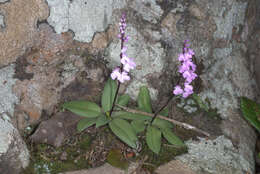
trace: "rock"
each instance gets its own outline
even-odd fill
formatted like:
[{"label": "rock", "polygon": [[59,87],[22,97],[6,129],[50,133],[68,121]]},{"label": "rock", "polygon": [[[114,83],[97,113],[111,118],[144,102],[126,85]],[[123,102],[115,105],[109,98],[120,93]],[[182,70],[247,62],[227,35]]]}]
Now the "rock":
[{"label": "rock", "polygon": [[182,161],[176,160],[174,160],[170,162],[157,168],[155,172],[159,174],[197,174],[193,172],[192,169],[189,168],[186,164],[181,162]]},{"label": "rock", "polygon": [[[4,19],[6,27],[4,31],[0,31],[0,42],[1,46],[0,53],[0,66],[6,65],[10,63],[15,61],[17,57],[22,55],[26,49],[33,46],[35,38],[37,38],[37,22],[45,20],[48,16],[48,7],[44,0],[26,0],[22,1],[18,0],[12,0],[7,3],[0,4],[1,14],[4,15]],[[6,0],[2,0],[3,3]]]},{"label": "rock", "polygon": [[32,136],[30,137],[33,142],[38,143],[44,143],[49,144],[56,147],[60,147],[66,138],[70,137],[76,133],[77,132],[76,127],[77,123],[81,118],[72,113],[68,111],[66,112],[62,112],[58,113],[55,115],[50,119],[46,121],[41,122],[39,126]]},{"label": "rock", "polygon": [[8,0],[0,0],[0,3],[4,3],[10,1]]},{"label": "rock", "polygon": [[216,173],[227,174],[243,174],[251,171],[249,162],[243,156],[239,154],[239,150],[234,147],[231,141],[223,136],[221,136],[213,140],[200,139],[199,142],[191,141],[185,142],[188,147],[188,153],[180,156],[176,158],[185,164],[191,167],[192,170],[197,174],[202,174],[211,173],[218,174]]},{"label": "rock", "polygon": [[20,99],[13,93],[12,88],[16,81],[13,77],[15,71],[13,64],[0,69],[0,87],[1,89],[0,94],[1,98],[0,103],[0,174],[18,174],[22,168],[26,168],[29,163],[29,154],[28,150],[17,129],[12,125],[11,120],[17,120],[14,116],[14,108]]},{"label": "rock", "polygon": [[12,64],[13,65],[7,66],[5,67],[0,69],[0,89],[1,87],[0,94],[1,98],[0,103],[0,114],[5,113],[12,117],[14,113],[14,108],[15,104],[17,104],[19,100],[17,96],[13,93],[12,89],[14,84],[15,84],[17,79],[14,79],[13,76],[15,72],[14,68],[16,67]]},{"label": "rock", "polygon": [[59,33],[65,32],[69,30],[73,31],[75,34],[74,39],[79,41],[86,42],[91,42],[93,37],[96,32],[101,32],[106,30],[109,24],[111,24],[113,20],[112,18],[113,10],[117,9],[122,8],[126,5],[126,2],[121,0],[105,0],[101,1],[83,0],[76,0],[72,1],[66,0],[65,1],[61,0],[57,1],[51,0],[47,0],[48,4],[50,8],[50,15],[48,19],[49,24],[53,26],[56,32]]},{"label": "rock", "polygon": [[[0,173],[3,174],[16,174],[20,173],[21,169],[27,167],[29,164],[29,153],[27,148],[19,133],[16,128],[14,128],[12,124],[8,121],[1,118],[0,118]],[[0,114],[2,118],[3,114]]]},{"label": "rock", "polygon": [[5,28],[5,19],[4,15],[0,14],[0,27],[1,29]]},{"label": "rock", "polygon": [[158,6],[155,0],[144,0],[140,1],[138,0],[134,0],[130,5],[137,13],[141,15],[143,19],[152,23],[157,23],[162,15],[163,14],[163,10],[161,9],[159,5]]},{"label": "rock", "polygon": [[39,27],[39,39],[31,49],[27,49],[26,53],[17,59],[14,76],[18,79],[14,87],[14,91],[18,97],[22,97],[21,101],[17,106],[17,119],[19,117],[18,128],[22,129],[30,124],[38,122],[41,117],[43,110],[45,110],[47,115],[50,115],[54,112],[55,106],[58,102],[61,90],[74,80],[77,73],[85,69],[83,61],[79,55],[71,54],[65,54],[69,57],[62,55],[73,47],[71,45],[77,46],[72,42],[72,37],[69,33],[62,35],[55,34],[49,26],[45,24],[41,24]]},{"label": "rock", "polygon": [[118,168],[116,168],[106,163],[106,164],[103,165],[99,167],[91,169],[85,170],[75,171],[60,173],[61,174],[123,174],[130,173],[128,174],[135,172],[135,170],[137,167],[138,166],[134,163],[131,163],[131,164],[127,172]]}]

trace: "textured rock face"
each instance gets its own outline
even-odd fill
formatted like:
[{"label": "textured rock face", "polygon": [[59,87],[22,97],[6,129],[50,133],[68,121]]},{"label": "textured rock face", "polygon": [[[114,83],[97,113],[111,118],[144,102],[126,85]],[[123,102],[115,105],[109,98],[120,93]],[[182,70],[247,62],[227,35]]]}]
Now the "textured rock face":
[{"label": "textured rock face", "polygon": [[4,23],[6,28],[0,30],[0,42],[1,46],[0,51],[0,66],[5,65],[16,60],[17,57],[23,54],[26,49],[34,44],[33,42],[36,37],[37,39],[37,22],[44,20],[48,17],[48,9],[47,5],[44,0],[26,0],[22,1],[18,0],[12,0],[2,4],[0,3],[1,12],[0,12],[3,17],[0,17],[4,20],[1,24],[1,29]]},{"label": "textured rock face", "polygon": [[[191,169],[190,173],[203,174],[236,173],[254,173],[254,158],[253,153],[255,138],[255,134],[251,127],[242,119],[239,110],[239,96],[245,96],[255,99],[257,90],[250,63],[259,60],[254,58],[247,59],[247,41],[256,20],[253,7],[257,6],[256,1],[242,0],[214,0],[176,1],[134,0],[130,1],[110,0],[95,1],[91,0],[46,0],[50,10],[49,18],[47,4],[42,0],[33,1],[29,0],[20,1],[16,0],[6,1],[2,0],[0,4],[0,38],[1,42],[0,57],[0,67],[16,60],[15,73],[13,65],[0,69],[0,95],[5,99],[0,101],[0,114],[7,119],[14,114],[20,129],[22,129],[31,123],[37,122],[45,112],[49,115],[55,113],[57,104],[67,100],[76,99],[74,95],[63,97],[65,93],[69,93],[71,89],[78,90],[80,94],[91,92],[82,88],[82,84],[76,83],[79,77],[83,82],[86,77],[94,81],[104,82],[104,72],[100,69],[86,65],[88,58],[95,56],[99,59],[106,58],[111,69],[119,64],[120,43],[115,33],[122,10],[127,13],[127,33],[130,37],[127,54],[135,59],[137,67],[132,73],[132,79],[127,85],[126,91],[133,98],[137,97],[139,86],[146,85],[150,88],[153,99],[161,98],[161,94],[171,93],[172,83],[178,64],[177,58],[182,49],[183,40],[190,39],[191,47],[195,50],[197,62],[201,61],[204,67],[200,76],[202,85],[200,95],[202,99],[208,99],[218,112],[223,120],[220,126],[225,136],[217,137],[212,140],[201,139],[197,141],[188,141],[187,144],[190,148],[189,153],[178,158],[179,162]],[[0,136],[0,153],[13,154],[14,157],[23,156],[28,160],[27,152],[16,130],[9,122],[0,120],[1,127],[6,127],[7,132]],[[20,157],[13,161],[6,156],[2,155],[0,165],[7,164],[8,160],[14,174],[17,170],[28,163],[22,161]],[[37,22],[48,18],[47,22],[55,29],[56,33],[46,24],[42,24],[37,27]],[[74,39],[83,42],[90,42],[89,44],[73,41],[72,33],[66,31],[74,31]],[[12,92],[12,87],[15,82],[14,91],[17,97]],[[90,89],[87,79],[84,84]],[[256,76],[260,76],[255,65]],[[17,168],[12,166],[18,162]],[[17,81],[12,78],[13,74]],[[260,55],[255,53],[255,57]],[[14,103],[16,108],[14,113]]]},{"label": "textured rock face", "polygon": [[14,71],[14,65],[11,65],[0,69],[0,84],[1,90],[0,94],[1,98],[0,105],[0,173],[5,174],[15,173],[13,174],[19,173],[20,169],[24,168],[28,165],[29,161],[29,154],[27,148],[20,135],[17,129],[10,122],[13,117],[14,111],[14,107],[18,102],[18,98],[12,93],[12,88],[15,83],[16,79],[13,79]]},{"label": "textured rock face", "polygon": [[1,128],[0,135],[0,170],[1,174],[18,174],[22,167],[23,168],[27,167],[29,163],[29,153],[27,148],[25,144],[19,134],[19,133],[16,128],[13,127],[11,123],[2,119],[0,119],[0,124]]},{"label": "textured rock face", "polygon": [[50,15],[48,19],[49,24],[52,25],[57,33],[67,32],[65,31],[72,30],[75,34],[74,39],[79,41],[90,42],[96,32],[100,32],[105,31],[108,26],[112,21],[112,14],[113,10],[124,7],[126,3],[125,4],[125,0],[104,0],[100,1],[86,0],[76,0],[72,1],[66,0],[47,0],[48,4],[50,8]]}]

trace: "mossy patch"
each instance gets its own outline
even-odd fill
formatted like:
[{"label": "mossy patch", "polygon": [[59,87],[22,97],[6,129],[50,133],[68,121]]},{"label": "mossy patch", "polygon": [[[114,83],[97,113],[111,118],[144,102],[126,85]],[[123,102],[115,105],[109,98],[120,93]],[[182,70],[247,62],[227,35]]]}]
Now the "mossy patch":
[{"label": "mossy patch", "polygon": [[136,159],[143,160],[143,158],[147,158],[146,159],[143,164],[143,168],[144,168],[152,172],[159,166],[168,162],[174,159],[174,157],[175,157],[182,154],[187,153],[187,148],[186,146],[180,147],[175,147],[177,146],[167,144],[166,141],[163,140],[160,152],[158,155],[152,152],[149,148],[145,143],[144,141],[142,142],[143,146],[143,148],[140,154]]}]

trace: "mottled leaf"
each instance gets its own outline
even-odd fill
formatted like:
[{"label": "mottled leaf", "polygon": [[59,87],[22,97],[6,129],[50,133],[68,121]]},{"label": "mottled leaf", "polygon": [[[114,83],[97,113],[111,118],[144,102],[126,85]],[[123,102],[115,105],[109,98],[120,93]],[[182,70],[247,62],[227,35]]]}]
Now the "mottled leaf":
[{"label": "mottled leaf", "polygon": [[245,97],[241,97],[241,108],[244,118],[249,121],[249,123],[255,127],[259,132],[260,130],[260,123],[258,119],[259,116],[260,118],[260,105],[253,101]]},{"label": "mottled leaf", "polygon": [[151,99],[149,91],[147,87],[143,86],[142,88],[141,86],[139,93],[137,101],[138,103],[138,108],[142,111],[150,113],[152,113],[152,110]]},{"label": "mottled leaf", "polygon": [[125,120],[118,118],[116,118],[109,122],[109,126],[113,133],[124,142],[128,145],[133,148],[137,148],[136,144],[137,138],[136,134],[132,126]]},{"label": "mottled leaf", "polygon": [[63,108],[67,109],[76,114],[80,116],[86,117],[89,118],[93,118],[99,116],[101,113],[101,108],[95,103],[87,101],[70,101],[72,102],[67,102],[63,104]]},{"label": "mottled leaf", "polygon": [[159,154],[161,146],[161,131],[157,128],[153,126],[148,126],[146,134],[146,142],[148,146],[154,153]]},{"label": "mottled leaf", "polygon": [[89,127],[95,124],[96,122],[96,118],[86,118],[82,119],[78,122],[77,126],[77,130],[80,132]]},{"label": "mottled leaf", "polygon": [[112,107],[113,102],[116,92],[117,86],[116,81],[115,81],[110,78],[109,78],[104,87],[103,94],[102,92],[101,104],[104,111],[105,112],[110,111],[110,110]]}]

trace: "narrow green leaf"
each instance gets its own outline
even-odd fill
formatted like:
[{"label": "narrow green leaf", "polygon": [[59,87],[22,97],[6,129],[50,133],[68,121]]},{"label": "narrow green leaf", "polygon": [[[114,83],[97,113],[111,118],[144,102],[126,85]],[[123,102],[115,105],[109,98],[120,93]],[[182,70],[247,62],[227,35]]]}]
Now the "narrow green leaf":
[{"label": "narrow green leaf", "polygon": [[101,104],[104,111],[105,112],[110,111],[110,110],[112,107],[113,102],[115,95],[117,87],[117,85],[115,81],[110,78],[109,78],[104,87],[103,94],[102,92]]},{"label": "narrow green leaf", "polygon": [[127,169],[129,165],[129,163],[124,157],[120,150],[116,149],[112,149],[114,150],[110,150],[107,157],[107,162],[111,165],[115,167],[123,169]]},{"label": "narrow green leaf", "polygon": [[78,123],[77,126],[77,130],[80,132],[89,127],[95,124],[96,120],[96,118],[83,118],[85,119],[81,119]]},{"label": "narrow green leaf", "polygon": [[162,132],[165,139],[170,143],[177,146],[185,146],[185,145],[182,140],[171,131],[171,129],[167,128],[163,129],[162,128]]},{"label": "narrow green leaf", "polygon": [[138,101],[138,108],[142,111],[150,113],[152,113],[152,108],[150,95],[149,91],[147,87],[144,86],[140,88],[140,92],[139,93],[137,103]]},{"label": "narrow green leaf", "polygon": [[241,108],[244,118],[250,122],[259,132],[260,130],[260,123],[258,119],[259,116],[260,118],[260,105],[253,101],[245,97],[241,97]]},{"label": "narrow green leaf", "polygon": [[151,118],[151,117],[139,114],[135,114],[128,112],[120,111],[118,112],[114,112],[112,115],[113,118],[120,118],[130,120],[150,120]]},{"label": "narrow green leaf", "polygon": [[96,128],[100,127],[101,126],[106,125],[109,121],[108,117],[103,114],[101,114],[98,118],[97,116],[96,123]]},{"label": "narrow green leaf", "polygon": [[156,118],[153,122],[152,126],[153,125],[154,125],[161,129],[168,128],[173,128],[173,124],[170,122],[169,121],[158,118]]},{"label": "narrow green leaf", "polygon": [[87,101],[72,101],[63,104],[63,108],[67,109],[76,114],[80,116],[86,117],[89,118],[93,118],[98,116],[99,114],[100,116],[101,111],[100,107],[95,103]]},{"label": "narrow green leaf", "polygon": [[109,121],[109,126],[113,133],[124,142],[128,145],[133,148],[137,148],[136,143],[137,139],[138,140],[135,132],[132,126],[125,120],[119,118],[115,118],[117,119],[113,119],[110,123]]},{"label": "narrow green leaf", "polygon": [[159,154],[161,146],[161,131],[157,128],[153,126],[148,126],[146,134],[146,141],[148,146],[154,153]]},{"label": "narrow green leaf", "polygon": [[145,121],[143,120],[133,120],[131,123],[131,124],[137,134],[138,133],[143,132],[145,129]]},{"label": "narrow green leaf", "polygon": [[117,105],[118,104],[122,106],[127,106],[128,103],[130,99],[130,96],[126,94],[119,96],[117,101]]}]

